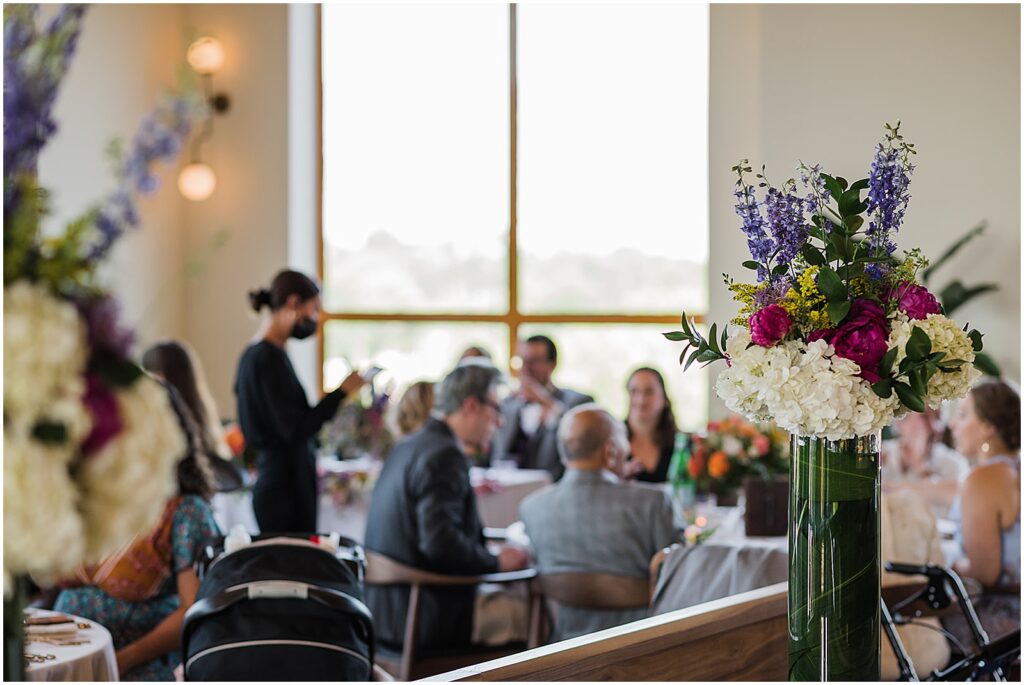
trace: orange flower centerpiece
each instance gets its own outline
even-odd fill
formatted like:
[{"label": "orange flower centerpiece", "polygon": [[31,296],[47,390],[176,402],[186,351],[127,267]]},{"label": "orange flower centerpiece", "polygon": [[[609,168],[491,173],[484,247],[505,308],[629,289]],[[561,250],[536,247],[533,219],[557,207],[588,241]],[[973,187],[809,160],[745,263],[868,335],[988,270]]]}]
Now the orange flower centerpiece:
[{"label": "orange flower centerpiece", "polygon": [[770,424],[759,426],[747,421],[736,413],[720,421],[710,421],[704,431],[693,436],[692,456],[689,464],[690,474],[697,483],[698,491],[716,493],[720,503],[735,502],[736,493],[746,478],[752,476],[768,480],[777,474],[788,474],[788,435]]}]

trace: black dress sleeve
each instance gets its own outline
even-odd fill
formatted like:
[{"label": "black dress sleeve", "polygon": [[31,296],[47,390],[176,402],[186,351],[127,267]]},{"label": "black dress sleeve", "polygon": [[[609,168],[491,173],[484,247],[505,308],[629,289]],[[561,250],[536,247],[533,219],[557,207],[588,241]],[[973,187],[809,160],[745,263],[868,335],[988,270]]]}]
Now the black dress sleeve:
[{"label": "black dress sleeve", "polygon": [[257,383],[270,425],[268,429],[278,436],[284,444],[297,444],[312,438],[326,421],[336,413],[346,394],[340,387],[324,396],[317,405],[310,407],[299,382],[283,351],[278,355],[264,355],[264,363],[258,374]]}]

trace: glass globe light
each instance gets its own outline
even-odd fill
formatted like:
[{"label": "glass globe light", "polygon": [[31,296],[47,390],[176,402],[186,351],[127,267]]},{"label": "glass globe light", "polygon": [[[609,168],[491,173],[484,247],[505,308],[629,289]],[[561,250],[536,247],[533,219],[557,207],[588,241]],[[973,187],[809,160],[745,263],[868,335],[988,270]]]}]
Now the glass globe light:
[{"label": "glass globe light", "polygon": [[202,163],[191,163],[182,169],[178,178],[178,187],[183,196],[190,200],[201,201],[210,197],[216,188],[216,175],[210,167]]}]

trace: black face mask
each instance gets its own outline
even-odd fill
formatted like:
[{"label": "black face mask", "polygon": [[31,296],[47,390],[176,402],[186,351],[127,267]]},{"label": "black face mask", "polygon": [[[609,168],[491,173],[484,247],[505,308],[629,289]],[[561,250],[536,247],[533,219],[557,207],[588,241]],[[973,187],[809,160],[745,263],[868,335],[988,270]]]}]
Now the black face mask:
[{"label": "black face mask", "polygon": [[300,340],[305,339],[311,336],[316,332],[318,324],[317,320],[309,317],[305,317],[295,323],[291,332],[291,337]]}]

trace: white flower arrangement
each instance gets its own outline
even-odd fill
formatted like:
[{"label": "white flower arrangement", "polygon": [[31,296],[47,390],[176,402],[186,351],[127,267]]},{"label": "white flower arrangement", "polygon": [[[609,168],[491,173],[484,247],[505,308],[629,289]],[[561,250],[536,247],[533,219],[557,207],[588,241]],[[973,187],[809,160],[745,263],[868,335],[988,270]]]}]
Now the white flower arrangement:
[{"label": "white flower arrangement", "polygon": [[794,433],[820,436],[835,440],[852,435],[862,435],[878,430],[891,421],[900,404],[895,396],[885,399],[877,396],[858,376],[861,370],[855,362],[835,356],[833,348],[822,339],[808,344],[798,341],[791,341],[768,348],[752,345],[748,330],[740,329],[728,341],[727,350],[732,365],[718,375],[715,390],[728,408],[754,421],[774,420],[780,428]]},{"label": "white flower arrangement", "polygon": [[726,282],[741,310],[718,339],[717,324],[712,324],[706,338],[683,313],[680,331],[665,332],[667,339],[686,343],[680,361],[687,369],[692,363],[725,360],[730,365],[717,378],[716,391],[728,408],[756,422],[771,421],[793,433],[838,441],[875,433],[899,415],[963,397],[981,372],[975,367],[976,354],[982,350],[982,333],[963,329],[947,317],[939,300],[918,282],[918,272],[929,264],[917,249],[897,257],[894,238],[906,210],[914,147],[903,139],[896,124],[877,147],[869,177],[851,183],[802,164],[799,171],[806,194],[800,193],[793,178],[775,188],[761,172],[756,187],[768,188],[762,201],[746,176],[753,171],[745,159],[737,165],[736,205],[753,259],[742,264],[756,273],[757,283]]},{"label": "white flower arrangement", "polygon": [[86,557],[93,559],[100,558],[130,541],[137,532],[149,529],[157,521],[168,499],[175,494],[175,466],[186,448],[181,428],[171,408],[167,391],[152,379],[145,377],[115,395],[124,427],[120,434],[83,462],[78,477],[82,498],[80,506],[85,522]]},{"label": "white flower arrangement", "polygon": [[127,146],[115,146],[115,189],[60,230],[42,230],[42,222],[50,210],[50,195],[38,184],[38,153],[57,129],[51,110],[75,47],[87,5],[66,5],[43,25],[34,4],[5,6],[5,54],[4,115],[5,140],[4,159],[4,595],[11,598],[18,584],[13,577],[30,574],[42,580],[69,572],[83,562],[92,562],[126,544],[155,524],[175,486],[174,464],[183,456],[184,439],[166,391],[131,360],[132,334],[117,323],[117,303],[100,281],[97,268],[120,237],[141,222],[135,197],[157,189],[156,163],[175,159],[195,122],[206,115],[205,101],[195,84],[183,93],[164,97]]}]

